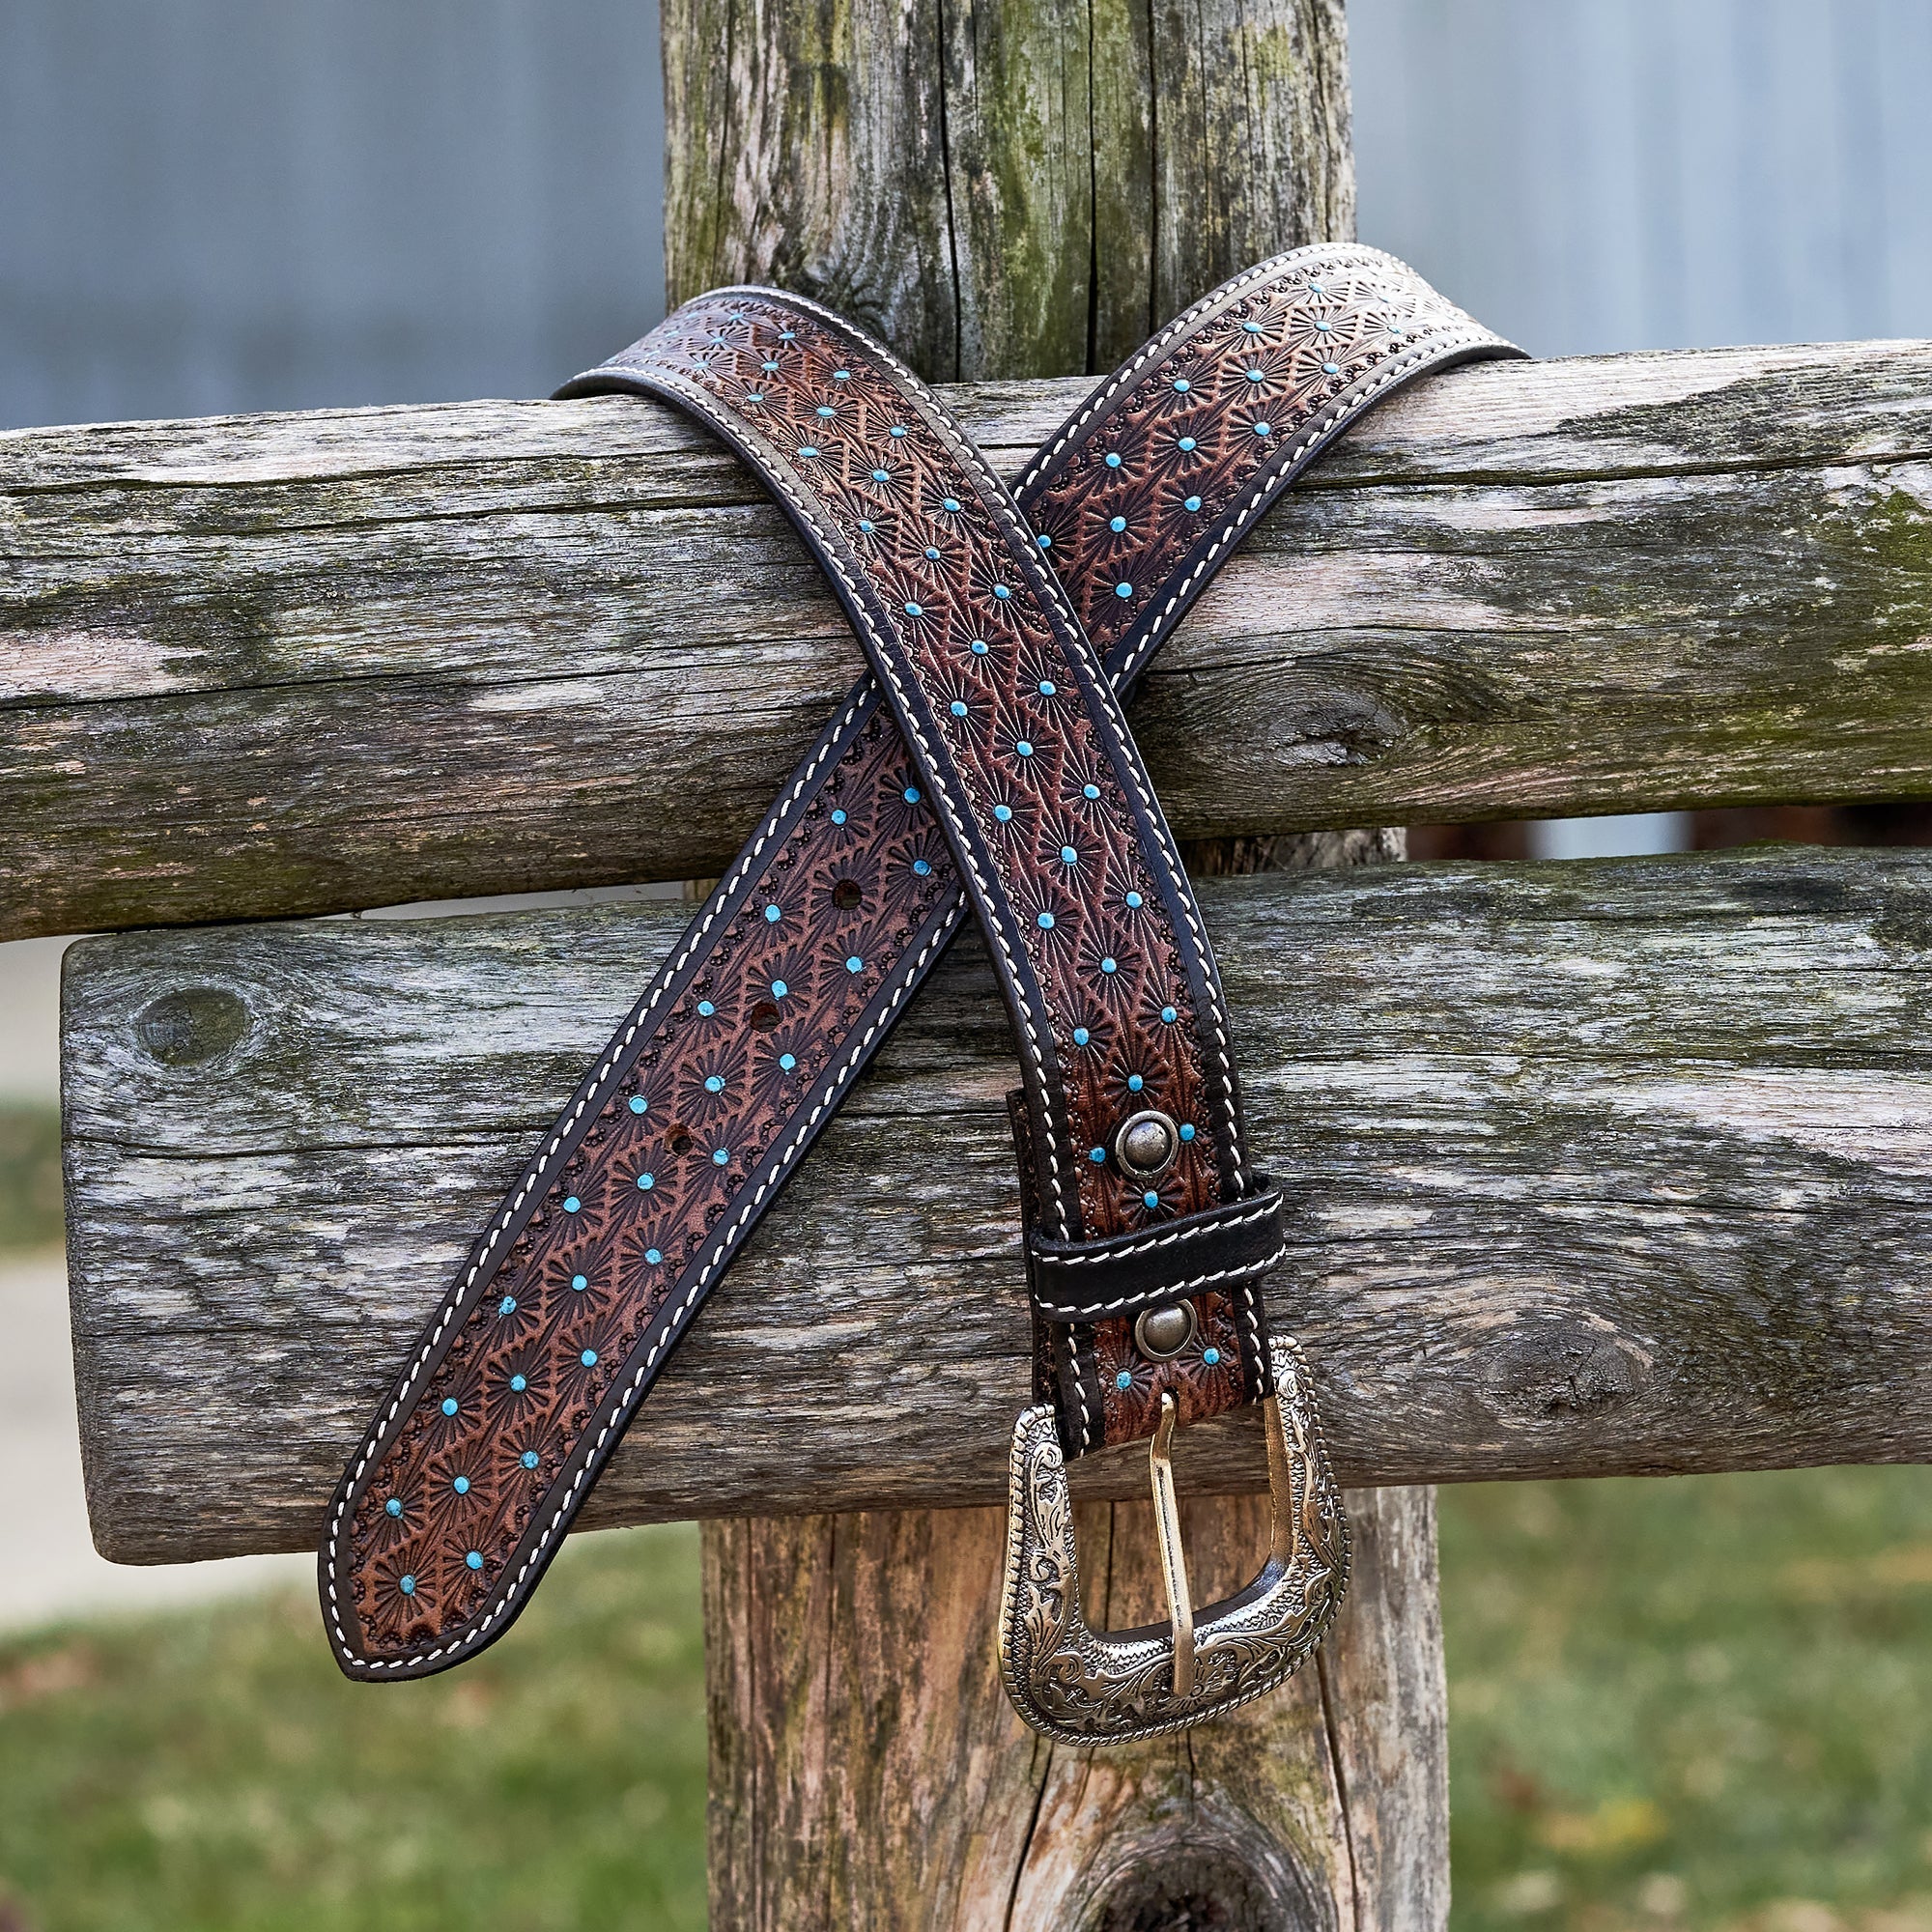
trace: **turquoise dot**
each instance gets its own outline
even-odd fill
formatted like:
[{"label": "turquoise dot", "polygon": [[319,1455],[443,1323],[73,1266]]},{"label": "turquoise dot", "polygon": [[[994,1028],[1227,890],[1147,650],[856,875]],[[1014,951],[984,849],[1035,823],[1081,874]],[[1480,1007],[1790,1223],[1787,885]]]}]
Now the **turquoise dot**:
[{"label": "turquoise dot", "polygon": [[1090,801],[1097,801],[1101,794],[1096,784],[1089,783],[1083,786],[1083,796]]},{"label": "turquoise dot", "polygon": [[1143,1193],[1143,1202],[1145,1207],[1150,1209],[1158,1208],[1160,1197],[1156,1191],[1150,1189]]},{"label": "turquoise dot", "polygon": [[575,1214],[580,1210],[582,1203],[576,1195],[569,1195],[564,1199],[562,1206],[565,1212]]},{"label": "turquoise dot", "polygon": [[457,1494],[464,1495],[468,1493],[470,1488],[469,1480],[467,1476],[459,1475],[453,1479],[452,1488]]},{"label": "turquoise dot", "polygon": [[1070,845],[1063,845],[1060,852],[1060,856],[1064,864],[1071,866],[1076,864],[1078,859],[1078,852]]},{"label": "turquoise dot", "polygon": [[917,875],[923,877],[930,874],[932,868],[930,863],[923,858],[914,860],[913,869]]},{"label": "turquoise dot", "polygon": [[970,648],[973,654],[980,656],[986,655],[990,647],[984,639],[975,639],[970,643]]},{"label": "turquoise dot", "polygon": [[640,1191],[651,1191],[655,1185],[654,1174],[646,1172],[638,1175],[636,1184]]},{"label": "turquoise dot", "polygon": [[915,804],[920,802],[921,794],[917,786],[908,785],[904,789],[903,796],[904,801],[909,804]]},{"label": "turquoise dot", "polygon": [[1130,1390],[1134,1382],[1131,1373],[1123,1370],[1118,1373],[1116,1378],[1117,1389],[1123,1391]]},{"label": "turquoise dot", "polygon": [[1050,912],[1041,912],[1037,917],[1037,924],[1041,930],[1051,930],[1055,924],[1054,915]]},{"label": "turquoise dot", "polygon": [[498,1305],[498,1313],[502,1316],[508,1316],[515,1312],[518,1304],[514,1296],[505,1293],[500,1299]]},{"label": "turquoise dot", "polygon": [[513,1376],[510,1380],[509,1386],[513,1393],[522,1393],[526,1389],[527,1385],[526,1378],[519,1374]]},{"label": "turquoise dot", "polygon": [[782,1070],[789,1072],[796,1069],[797,1060],[793,1054],[787,1052],[781,1055],[779,1063]]},{"label": "turquoise dot", "polygon": [[819,451],[814,445],[805,445],[800,447],[797,453],[800,459],[810,460],[817,458]]},{"label": "turquoise dot", "polygon": [[1252,383],[1259,384],[1264,380],[1264,372],[1258,368],[1251,367],[1245,373],[1247,379]]},{"label": "turquoise dot", "polygon": [[861,519],[858,526],[861,532],[869,535],[875,532],[877,525],[870,519]]},{"label": "turquoise dot", "polygon": [[1263,326],[1259,321],[1248,320],[1243,322],[1242,327],[1245,332],[1252,334],[1260,334],[1263,330]]},{"label": "turquoise dot", "polygon": [[786,329],[779,332],[779,339],[782,341],[791,341],[796,340],[796,331]]},{"label": "turquoise dot", "polygon": [[916,618],[923,615],[923,606],[915,601],[907,601],[903,607],[905,613],[909,616]]},{"label": "turquoise dot", "polygon": [[1195,438],[1189,436],[1179,439],[1178,446],[1183,453],[1191,453],[1197,446],[1197,441]]},{"label": "turquoise dot", "polygon": [[416,1580],[413,1575],[406,1575],[399,1579],[398,1587],[404,1595],[412,1597],[416,1591]]},{"label": "turquoise dot", "polygon": [[845,962],[845,967],[849,974],[857,974],[863,970],[864,960],[860,955],[854,954],[848,956]]},{"label": "turquoise dot", "polygon": [[1272,433],[1271,425],[1265,421],[1258,421],[1253,426],[1253,432],[1258,438],[1266,439],[1270,437]]},{"label": "turquoise dot", "polygon": [[1338,375],[1340,372],[1339,365],[1331,361],[1325,362],[1321,365],[1323,373],[1330,376]]},{"label": "turquoise dot", "polygon": [[993,586],[993,594],[995,598],[1004,601],[1009,599],[1012,593],[1009,587],[1002,582]]},{"label": "turquoise dot", "polygon": [[1122,581],[1115,585],[1115,594],[1122,599],[1126,599],[1131,597],[1133,593],[1133,586],[1130,582]]},{"label": "turquoise dot", "polygon": [[1076,1046],[1084,1047],[1089,1043],[1091,1037],[1089,1030],[1084,1027],[1076,1027],[1073,1032],[1072,1038]]},{"label": "turquoise dot", "polygon": [[1196,513],[1201,509],[1203,500],[1199,495],[1188,496],[1183,506],[1189,513]]},{"label": "turquoise dot", "polygon": [[768,904],[764,909],[764,917],[767,923],[779,923],[781,918],[781,909],[776,904]]},{"label": "turquoise dot", "polygon": [[633,1114],[640,1116],[647,1112],[648,1101],[642,1095],[635,1095],[629,1101],[629,1107]]},{"label": "turquoise dot", "polygon": [[1117,469],[1121,467],[1122,459],[1117,452],[1108,452],[1104,459],[1106,467],[1113,469]]},{"label": "turquoise dot", "polygon": [[1127,526],[1125,517],[1117,515],[1110,520],[1109,528],[1117,534],[1124,532]]},{"label": "turquoise dot", "polygon": [[1037,533],[1035,540],[1038,548],[1045,550],[1051,548],[1052,538],[1048,533]]},{"label": "turquoise dot", "polygon": [[745,400],[748,404],[760,406],[764,404],[766,399],[762,393],[753,392],[748,393]]},{"label": "turquoise dot", "polygon": [[454,1417],[458,1412],[459,1405],[455,1397],[448,1397],[443,1400],[440,1406],[442,1413],[447,1417]]},{"label": "turquoise dot", "polygon": [[1172,1024],[1178,1019],[1177,1009],[1171,1006],[1165,1006],[1161,1009],[1160,1017],[1164,1023]]},{"label": "turquoise dot", "polygon": [[1101,959],[1101,973],[1108,975],[1115,975],[1118,971],[1118,963],[1111,955]]},{"label": "turquoise dot", "polygon": [[1403,339],[1406,332],[1401,327],[1392,325],[1388,332],[1392,339]]},{"label": "turquoise dot", "polygon": [[774,373],[778,371],[781,365],[775,360],[768,359],[761,364],[762,370],[767,373]]},{"label": "turquoise dot", "polygon": [[401,1518],[404,1508],[403,1504],[399,1498],[390,1497],[384,1505],[386,1513],[392,1518]]},{"label": "turquoise dot", "polygon": [[1143,896],[1136,891],[1130,891],[1125,895],[1124,903],[1131,909],[1140,909],[1144,903]]},{"label": "turquoise dot", "polygon": [[968,714],[968,707],[963,701],[953,700],[950,706],[951,714],[957,719],[964,719]]},{"label": "turquoise dot", "polygon": [[655,1266],[662,1263],[663,1257],[661,1250],[654,1247],[646,1248],[644,1257],[648,1264]]},{"label": "turquoise dot", "polygon": [[997,821],[1003,824],[1011,820],[1013,814],[1010,807],[1004,804],[997,804],[994,809],[994,814]]},{"label": "turquoise dot", "polygon": [[707,999],[699,1000],[696,1010],[699,1015],[705,1017],[713,1016],[716,1011],[715,1004]]},{"label": "turquoise dot", "polygon": [[1332,332],[1332,325],[1327,319],[1315,319],[1314,326],[1317,332],[1327,334]]},{"label": "turquoise dot", "polygon": [[1039,695],[1050,697],[1057,695],[1057,686],[1052,680],[1043,680],[1038,683],[1037,688]]},{"label": "turquoise dot", "polygon": [[1144,1077],[1137,1073],[1129,1076],[1127,1083],[1130,1092],[1137,1093],[1142,1091],[1144,1084]]},{"label": "turquoise dot", "polygon": [[1179,1137],[1183,1143],[1190,1142],[1195,1138],[1196,1130],[1192,1123],[1182,1123],[1179,1128]]},{"label": "turquoise dot", "polygon": [[957,513],[961,506],[959,500],[951,497],[942,499],[942,508],[949,513]]},{"label": "turquoise dot", "polygon": [[815,413],[822,419],[832,419],[836,412],[832,406],[822,405],[816,409]]},{"label": "turquoise dot", "polygon": [[904,426],[895,425],[889,431],[889,435],[895,439],[902,439],[906,437],[908,432]]},{"label": "turquoise dot", "polygon": [[1022,739],[1015,743],[1015,753],[1022,758],[1031,757],[1034,753],[1034,747],[1031,741]]},{"label": "turquoise dot", "polygon": [[833,824],[842,826],[847,822],[847,812],[842,809],[835,809],[831,815]]},{"label": "turquoise dot", "polygon": [[586,1368],[592,1368],[596,1366],[599,1358],[596,1350],[586,1349],[581,1353],[580,1360],[582,1366]]},{"label": "turquoise dot", "polygon": [[728,1165],[730,1156],[727,1149],[720,1148],[714,1151],[712,1157],[714,1164],[721,1167]]},{"label": "turquoise dot", "polygon": [[704,1085],[707,1092],[714,1094],[722,1093],[724,1087],[724,1081],[721,1076],[715,1074],[706,1078]]},{"label": "turquoise dot", "polygon": [[533,1450],[527,1450],[522,1453],[520,1460],[523,1467],[528,1470],[534,1470],[538,1465],[539,1460],[538,1453]]},{"label": "turquoise dot", "polygon": [[1094,1164],[1104,1164],[1107,1157],[1105,1147],[1096,1146],[1091,1149],[1089,1158]]},{"label": "turquoise dot", "polygon": [[1177,393],[1185,394],[1189,392],[1191,387],[1190,382],[1184,378],[1178,378],[1174,383],[1173,387]]},{"label": "turquoise dot", "polygon": [[580,1293],[584,1292],[589,1285],[587,1275],[581,1273],[577,1273],[572,1276],[571,1286],[574,1291]]},{"label": "turquoise dot", "polygon": [[468,1567],[473,1572],[482,1570],[484,1563],[484,1559],[480,1552],[472,1549],[467,1552],[465,1560]]},{"label": "turquoise dot", "polygon": [[845,382],[850,380],[850,371],[842,369],[834,371],[834,381]]},{"label": "turquoise dot", "polygon": [[1204,1350],[1202,1358],[1205,1365],[1211,1367],[1217,1365],[1220,1359],[1220,1353],[1217,1348],[1210,1346]]},{"label": "turquoise dot", "polygon": [[773,980],[771,989],[775,998],[781,999],[786,997],[789,990],[787,982],[781,979]]}]

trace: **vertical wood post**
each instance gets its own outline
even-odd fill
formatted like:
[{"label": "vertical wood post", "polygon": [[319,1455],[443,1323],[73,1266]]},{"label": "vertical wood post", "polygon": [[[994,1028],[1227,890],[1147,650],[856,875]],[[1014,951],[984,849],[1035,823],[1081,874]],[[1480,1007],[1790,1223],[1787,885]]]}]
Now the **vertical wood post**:
[{"label": "vertical wood post", "polygon": [[[712,1932],[1047,1928],[1131,1932],[1177,1926],[1428,1931],[1447,1918],[1445,1725],[1431,1492],[1352,1495],[1357,1552],[1351,1595],[1321,1659],[1281,1694],[1181,1737],[1093,1752],[1049,1746],[1020,1725],[999,1688],[995,1653],[1004,1520],[997,1509],[754,1520],[706,1525],[704,1581],[711,1747]],[[726,280],[774,280],[852,314],[933,380],[1105,371],[1170,315],[1238,268],[1286,246],[1353,232],[1342,0],[665,0],[668,293],[673,302]],[[1156,1619],[1162,1599],[1149,1507],[1083,1505],[1080,1529],[1093,1615],[1115,1626]],[[1198,1598],[1244,1581],[1266,1544],[1264,1500],[1195,1500],[1186,1520]],[[1350,862],[1400,851],[1388,838],[1327,835],[1190,853],[1207,869]]]}]

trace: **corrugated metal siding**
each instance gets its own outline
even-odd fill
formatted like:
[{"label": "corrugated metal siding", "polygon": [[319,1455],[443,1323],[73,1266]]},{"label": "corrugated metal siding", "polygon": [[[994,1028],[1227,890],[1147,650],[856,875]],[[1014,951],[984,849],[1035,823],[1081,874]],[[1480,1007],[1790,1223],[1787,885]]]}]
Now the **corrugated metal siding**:
[{"label": "corrugated metal siding", "polygon": [[1932,7],[1923,0],[1350,0],[1361,237],[1397,252],[1536,354],[1932,333]]},{"label": "corrugated metal siding", "polygon": [[0,425],[539,392],[630,339],[662,313],[662,124],[656,0],[0,0]]}]

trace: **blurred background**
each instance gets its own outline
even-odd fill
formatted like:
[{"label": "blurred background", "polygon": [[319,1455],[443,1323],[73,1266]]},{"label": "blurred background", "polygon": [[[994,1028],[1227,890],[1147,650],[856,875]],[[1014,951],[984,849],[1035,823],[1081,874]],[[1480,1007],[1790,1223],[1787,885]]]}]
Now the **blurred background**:
[{"label": "blurred background", "polygon": [[[305,1560],[117,1572],[92,1556],[81,1510],[60,1264],[56,1099],[57,941],[0,947],[0,1445],[14,1481],[0,1492],[0,1932],[84,1926],[699,1925],[703,1920],[701,1664],[691,1531],[624,1533],[576,1540],[523,1635],[461,1675],[370,1698],[336,1682],[314,1625]],[[0,426],[540,393],[645,329],[662,313],[660,81],[652,0],[0,0]],[[1932,1929],[1932,1497],[1916,1470],[1871,1470],[1659,1484],[1531,1485],[1444,1493],[1445,1608],[1453,1687],[1457,1925],[1694,1926],[1794,1932]],[[1401,253],[1475,312],[1541,355],[1932,332],[1932,7],[1923,0],[1350,0],[1361,237]],[[1416,856],[1573,857],[1745,841],[1927,842],[1920,810],[1793,808],[1412,831]]]}]

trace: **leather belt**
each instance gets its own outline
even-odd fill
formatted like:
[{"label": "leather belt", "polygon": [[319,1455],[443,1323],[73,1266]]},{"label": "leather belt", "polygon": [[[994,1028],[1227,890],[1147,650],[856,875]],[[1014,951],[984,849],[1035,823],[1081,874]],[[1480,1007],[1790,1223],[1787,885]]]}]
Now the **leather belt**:
[{"label": "leather belt", "polygon": [[[669,401],[708,426],[757,470],[827,576],[871,663],[493,1216],[342,1477],[321,1548],[321,1601],[339,1662],[353,1677],[408,1678],[450,1666],[500,1635],[525,1605],[606,1460],[702,1301],[970,910],[984,932],[1018,1041],[1022,1084],[1012,1097],[1038,1398],[1015,1427],[1004,1646],[1007,1686],[1031,1724],[1086,1743],[1170,1729],[1268,1689],[1319,1641],[1346,1581],[1347,1537],[1299,1354],[1268,1332],[1260,1283],[1283,1253],[1280,1197],[1248,1155],[1228,1018],[1201,916],[1120,703],[1242,531],[1358,412],[1427,370],[1516,352],[1378,250],[1325,245],[1252,268],[1185,312],[1114,374],[1043,448],[1010,496],[939,401],[885,349],[815,303],[762,288],[717,290],[558,394],[642,393]],[[1193,1619],[1175,1523],[1166,1448],[1175,1428],[1254,1402],[1264,1405],[1277,1520],[1269,1562],[1248,1590]],[[1101,1446],[1149,1438],[1172,1616],[1152,1632],[1095,1634],[1081,1621],[1064,1462]]]}]

